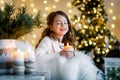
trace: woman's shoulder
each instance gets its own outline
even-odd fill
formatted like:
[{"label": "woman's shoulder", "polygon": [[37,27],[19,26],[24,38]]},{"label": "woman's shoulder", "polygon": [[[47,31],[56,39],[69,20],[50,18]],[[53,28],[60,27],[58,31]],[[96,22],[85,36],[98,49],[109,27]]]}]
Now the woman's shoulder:
[{"label": "woman's shoulder", "polygon": [[42,40],[50,40],[50,37],[49,36],[45,36]]},{"label": "woman's shoulder", "polygon": [[49,36],[45,36],[41,41],[42,42],[50,42],[51,40]]}]

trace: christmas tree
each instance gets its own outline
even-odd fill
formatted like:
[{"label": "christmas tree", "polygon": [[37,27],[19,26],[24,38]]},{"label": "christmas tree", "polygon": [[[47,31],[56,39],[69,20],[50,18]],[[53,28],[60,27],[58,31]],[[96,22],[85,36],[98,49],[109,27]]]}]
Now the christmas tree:
[{"label": "christmas tree", "polygon": [[91,57],[93,58],[97,66],[101,69],[103,69],[103,67],[101,67],[104,62],[103,57],[104,59],[104,57],[110,50],[111,48],[112,50],[112,46],[116,41],[117,40],[116,37],[115,38],[107,27],[107,20],[108,22],[107,13],[106,15],[104,4],[103,6],[104,0],[74,0],[72,3],[73,6],[78,7],[76,8],[80,11],[80,15],[75,15],[73,19],[72,18],[73,24],[74,27],[73,27],[76,37],[76,42],[77,40],[76,45],[78,50],[85,50],[86,52],[87,53],[91,51],[93,52],[91,53],[93,53]]}]

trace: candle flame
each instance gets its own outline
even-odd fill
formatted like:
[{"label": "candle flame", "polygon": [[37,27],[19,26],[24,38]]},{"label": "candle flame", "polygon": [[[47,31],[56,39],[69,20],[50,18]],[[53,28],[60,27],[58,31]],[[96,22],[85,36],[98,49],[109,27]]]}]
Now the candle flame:
[{"label": "candle flame", "polygon": [[67,43],[67,46],[69,46],[69,43]]}]

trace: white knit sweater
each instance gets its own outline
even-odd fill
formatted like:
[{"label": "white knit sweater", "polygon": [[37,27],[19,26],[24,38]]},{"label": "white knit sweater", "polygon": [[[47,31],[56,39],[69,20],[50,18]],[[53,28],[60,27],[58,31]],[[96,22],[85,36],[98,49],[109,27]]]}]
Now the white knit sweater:
[{"label": "white knit sweater", "polygon": [[[76,52],[75,51],[76,55],[74,57],[67,59],[69,58],[61,57],[59,54],[60,50],[61,50],[59,46],[60,44],[56,41],[52,39],[48,38],[50,37],[45,37],[41,42],[36,50],[36,63],[37,63],[36,67],[37,71],[44,72],[46,72],[50,75],[46,77],[48,78],[47,79],[49,80],[49,76],[50,78],[50,80],[103,80],[104,79],[99,79],[95,78],[97,77],[97,72],[99,71],[98,69],[93,63],[92,59],[88,56],[84,54],[85,53],[80,51]],[[101,78],[101,74],[99,77]]]}]

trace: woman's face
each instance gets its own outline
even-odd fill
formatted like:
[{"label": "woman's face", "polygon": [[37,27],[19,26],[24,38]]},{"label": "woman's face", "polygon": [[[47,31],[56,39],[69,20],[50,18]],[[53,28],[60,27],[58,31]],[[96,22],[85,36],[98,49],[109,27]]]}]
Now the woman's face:
[{"label": "woman's face", "polygon": [[65,35],[68,31],[68,22],[66,18],[66,17],[63,16],[58,14],[54,19],[53,26],[52,24],[51,29],[55,34],[56,36],[60,37]]}]

